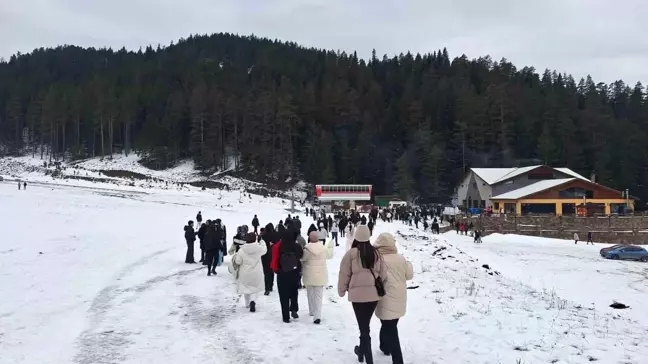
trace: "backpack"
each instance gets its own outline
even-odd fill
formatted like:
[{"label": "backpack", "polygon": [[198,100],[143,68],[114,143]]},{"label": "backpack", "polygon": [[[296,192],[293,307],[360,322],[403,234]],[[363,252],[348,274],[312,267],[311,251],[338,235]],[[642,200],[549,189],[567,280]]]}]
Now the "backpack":
[{"label": "backpack", "polygon": [[299,260],[294,252],[286,252],[281,254],[279,262],[280,268],[282,272],[291,272],[297,270],[299,266]]}]

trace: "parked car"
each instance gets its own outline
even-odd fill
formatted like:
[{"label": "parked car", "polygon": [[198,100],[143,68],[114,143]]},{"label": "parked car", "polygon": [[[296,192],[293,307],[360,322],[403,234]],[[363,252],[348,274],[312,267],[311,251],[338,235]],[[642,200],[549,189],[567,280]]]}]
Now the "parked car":
[{"label": "parked car", "polygon": [[648,251],[642,247],[636,246],[622,246],[609,251],[606,254],[606,258],[615,260],[619,259],[630,260],[635,260],[644,262],[648,262]]},{"label": "parked car", "polygon": [[618,245],[614,245],[607,247],[603,248],[600,250],[600,254],[602,257],[606,257],[607,253],[612,250],[622,247],[626,246],[628,245],[616,244]]}]

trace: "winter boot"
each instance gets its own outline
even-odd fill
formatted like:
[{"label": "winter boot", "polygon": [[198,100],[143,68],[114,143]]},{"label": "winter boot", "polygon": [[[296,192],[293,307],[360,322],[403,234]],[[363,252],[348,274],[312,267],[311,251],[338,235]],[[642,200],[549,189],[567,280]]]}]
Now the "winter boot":
[{"label": "winter boot", "polygon": [[314,324],[315,324],[319,325],[321,322],[321,320],[320,319],[316,319],[315,321],[314,319]]},{"label": "winter boot", "polygon": [[291,317],[294,319],[298,319],[299,317],[298,313],[296,312],[291,312]]},{"label": "winter boot", "polygon": [[255,306],[255,302],[253,301],[251,301],[250,304],[250,312],[253,312],[253,314],[256,310]]},{"label": "winter boot", "polygon": [[265,296],[269,296],[270,295],[270,291],[266,290],[264,293]]},{"label": "winter boot", "polygon": [[212,271],[213,276],[214,275],[218,275],[217,274],[214,268]]},{"label": "winter boot", "polygon": [[357,356],[358,362],[363,363],[364,361],[364,355],[363,355],[361,350],[359,346],[355,346],[354,348],[354,352]]},{"label": "winter boot", "polygon": [[371,345],[371,339],[370,337],[365,340],[363,340],[361,347],[362,345],[362,352],[364,355],[364,360],[365,358],[367,364],[374,364],[373,359],[373,355]]}]

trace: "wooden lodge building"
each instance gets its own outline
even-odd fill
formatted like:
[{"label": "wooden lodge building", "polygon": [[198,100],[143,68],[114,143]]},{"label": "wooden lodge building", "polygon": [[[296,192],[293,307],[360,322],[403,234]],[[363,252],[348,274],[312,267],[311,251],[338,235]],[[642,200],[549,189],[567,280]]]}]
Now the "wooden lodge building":
[{"label": "wooden lodge building", "polygon": [[627,197],[620,191],[595,183],[594,178],[588,179],[567,168],[553,168],[546,165],[515,168],[472,168],[464,179],[461,185],[456,189],[455,204],[467,208],[492,208],[493,212],[513,213],[519,215],[530,214],[583,215],[624,213],[630,210],[634,210],[634,200],[631,196]]}]

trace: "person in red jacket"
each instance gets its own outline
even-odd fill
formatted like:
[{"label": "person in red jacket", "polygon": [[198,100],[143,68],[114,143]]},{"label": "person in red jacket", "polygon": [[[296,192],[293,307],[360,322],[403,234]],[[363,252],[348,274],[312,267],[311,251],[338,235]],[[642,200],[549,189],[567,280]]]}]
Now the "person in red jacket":
[{"label": "person in red jacket", "polygon": [[272,255],[271,268],[277,275],[277,283],[281,306],[283,321],[289,324],[291,316],[294,319],[299,318],[298,311],[298,291],[301,275],[301,264],[300,260],[303,256],[303,249],[296,241],[297,232],[292,229],[288,229],[282,235],[281,240],[273,245],[272,250]]}]

